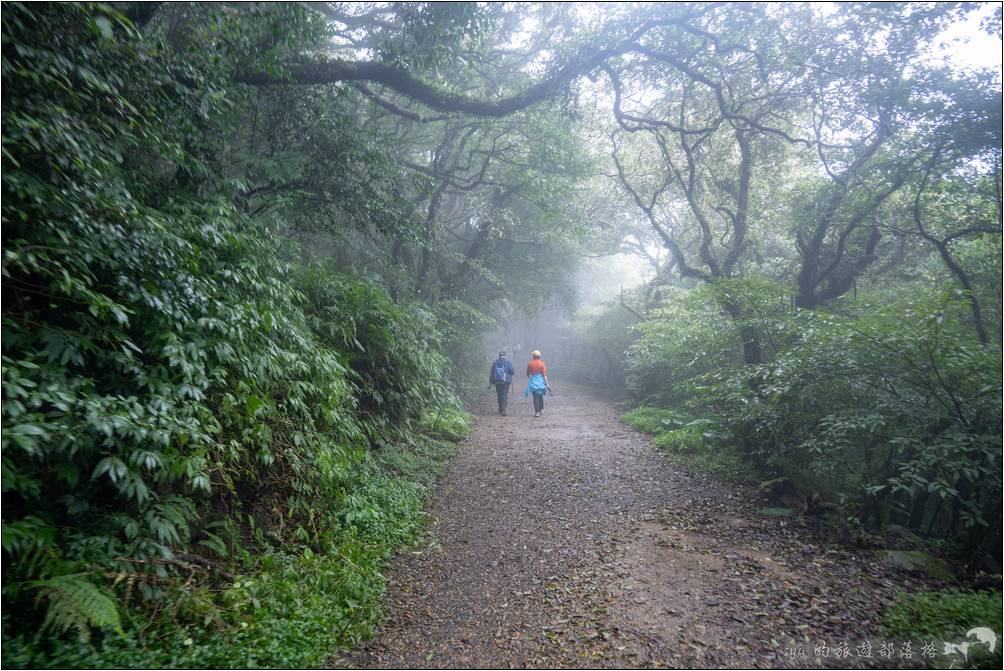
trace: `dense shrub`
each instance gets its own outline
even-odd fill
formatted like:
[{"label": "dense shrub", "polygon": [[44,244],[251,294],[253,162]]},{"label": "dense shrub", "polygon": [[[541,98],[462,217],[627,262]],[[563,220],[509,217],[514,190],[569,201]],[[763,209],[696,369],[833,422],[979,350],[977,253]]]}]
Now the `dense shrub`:
[{"label": "dense shrub", "polygon": [[964,538],[971,557],[977,549],[999,547],[1001,390],[1000,351],[979,346],[965,323],[966,305],[948,298],[929,295],[890,305],[857,304],[851,317],[822,311],[797,314],[792,323],[792,343],[766,365],[708,377],[716,382],[705,390],[707,402],[732,432],[740,436],[748,454],[759,463],[808,472],[826,483],[831,494],[844,497],[851,510],[873,529],[891,521],[927,535]]},{"label": "dense shrub", "polygon": [[[724,280],[692,290],[678,288],[666,288],[662,307],[652,311],[648,319],[632,327],[640,337],[628,348],[626,362],[627,385],[635,397],[644,402],[671,405],[692,397],[695,383],[705,374],[731,370],[742,363],[741,344],[743,336],[756,337],[761,349],[769,353],[779,347],[783,336],[784,295],[782,287],[762,279]],[[722,306],[727,304],[741,307],[739,318],[728,315]]]},{"label": "dense shrub", "polygon": [[[232,185],[215,178],[208,166],[213,124],[229,106],[219,53],[172,55],[154,40],[140,40],[128,21],[106,5],[12,5],[3,11],[3,538],[4,664],[20,666],[321,666],[329,652],[364,635],[374,623],[383,561],[395,546],[416,538],[424,488],[450,449],[414,433],[431,410],[441,411],[448,422],[427,427],[442,436],[459,436],[466,422],[444,385],[445,362],[434,316],[419,306],[393,304],[380,288],[321,265],[301,267],[298,249],[237,205]],[[241,26],[220,21],[218,45],[245,45]]]},{"label": "dense shrub", "polygon": [[448,383],[451,390],[463,399],[470,399],[483,388],[484,369],[486,365],[482,348],[481,335],[496,325],[495,319],[462,301],[454,299],[438,301],[433,308],[437,323],[437,329],[442,335],[443,350],[448,356],[450,364],[448,378]]},{"label": "dense shrub", "polygon": [[411,428],[427,405],[453,402],[443,383],[448,361],[441,351],[436,318],[419,304],[401,305],[394,304],[383,289],[372,284],[339,276],[333,269],[311,264],[299,273],[298,283],[310,304],[310,325],[325,345],[342,351],[357,391],[358,404],[357,412],[371,434],[371,440],[383,441]]},{"label": "dense shrub", "polygon": [[759,365],[739,365],[738,324],[713,315],[712,292],[701,290],[654,314],[651,320],[638,327],[643,337],[627,353],[638,399],[655,399],[674,406],[674,413],[643,407],[624,419],[645,431],[663,433],[659,439],[678,450],[693,440],[676,437],[683,419],[707,418],[716,436],[724,436],[764,478],[784,476],[839,501],[871,530],[893,522],[928,537],[955,539],[955,551],[971,559],[999,552],[1001,489],[1001,362],[999,348],[980,346],[968,322],[968,305],[960,295],[929,292],[896,302],[879,304],[846,300],[837,309],[757,311],[756,331],[766,344],[767,362]]},{"label": "dense shrub", "polygon": [[332,653],[370,635],[379,615],[376,600],[384,587],[383,564],[395,547],[418,540],[423,519],[421,505],[425,492],[453,450],[445,443],[419,438],[411,443],[366,455],[354,468],[337,507],[338,524],[329,518],[309,546],[273,543],[267,535],[254,545],[236,549],[228,564],[238,575],[221,587],[175,584],[169,596],[175,612],[155,613],[123,609],[123,633],[108,633],[87,643],[26,629],[12,609],[4,605],[3,642],[4,666],[46,668],[158,667],[163,668],[252,668],[259,667],[314,668],[328,664]]}]

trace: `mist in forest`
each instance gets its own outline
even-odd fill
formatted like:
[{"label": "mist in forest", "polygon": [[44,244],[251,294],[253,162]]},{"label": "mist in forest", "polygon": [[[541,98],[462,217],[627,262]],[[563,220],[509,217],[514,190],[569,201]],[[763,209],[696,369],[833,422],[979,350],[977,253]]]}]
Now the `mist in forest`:
[{"label": "mist in forest", "polygon": [[[444,472],[469,488],[499,485],[464,458],[469,447],[512,458],[513,472],[543,478],[583,464],[553,461],[602,438],[605,454],[589,477],[551,477],[556,501],[614,483],[622,472],[648,473],[640,457],[695,476],[709,502],[726,491],[776,537],[809,527],[841,550],[806,543],[805,571],[821,555],[840,554],[889,592],[868,602],[875,614],[840,621],[859,639],[963,641],[974,630],[973,650],[1000,634],[1002,519],[1002,181],[1001,8],[999,3],[402,3],[4,2],[2,9],[3,63],[3,664],[12,668],[312,668],[339,664],[377,630],[395,552],[428,559],[426,506]],[[789,639],[747,635],[759,656],[702,658],[708,665],[781,664],[784,646],[819,630],[792,619]],[[551,389],[523,399],[531,351],[541,350]],[[562,393],[603,430],[560,423]],[[562,434],[562,450],[517,451],[549,430]],[[501,349],[515,366],[512,390],[489,368]],[[617,646],[608,625],[577,644]],[[506,414],[502,400],[518,391],[521,414]],[[801,606],[786,594],[773,610],[790,614]],[[585,521],[564,527],[605,539]],[[510,436],[497,451],[485,437]],[[522,592],[551,585],[546,574]],[[707,609],[729,605],[701,594]]]}]

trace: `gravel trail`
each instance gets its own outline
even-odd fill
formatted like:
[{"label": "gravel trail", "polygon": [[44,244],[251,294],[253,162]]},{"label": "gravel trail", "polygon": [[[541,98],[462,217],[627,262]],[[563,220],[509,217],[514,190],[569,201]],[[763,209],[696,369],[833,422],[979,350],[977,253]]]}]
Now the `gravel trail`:
[{"label": "gravel trail", "polygon": [[[476,427],[439,483],[427,507],[432,520],[429,543],[398,555],[383,602],[387,615],[376,636],[334,664],[359,668],[480,668],[721,666],[758,667],[833,665],[833,660],[813,655],[813,644],[854,646],[875,633],[879,610],[897,589],[910,588],[909,577],[896,574],[867,555],[830,542],[827,532],[800,518],[777,519],[757,514],[767,504],[757,492],[687,472],[653,449],[648,438],[619,423],[615,407],[579,388],[561,385],[538,419],[520,392],[511,402],[509,417],[498,417],[492,399],[485,398]],[[869,662],[844,658],[837,667]]]}]

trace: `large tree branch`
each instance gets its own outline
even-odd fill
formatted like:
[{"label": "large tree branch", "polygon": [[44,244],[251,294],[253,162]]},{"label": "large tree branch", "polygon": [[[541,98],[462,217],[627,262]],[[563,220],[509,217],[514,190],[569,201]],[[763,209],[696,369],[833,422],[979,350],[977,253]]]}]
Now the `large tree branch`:
[{"label": "large tree branch", "polygon": [[628,311],[632,314],[640,321],[645,321],[646,317],[635,309],[627,304],[624,297],[623,287],[621,287],[621,291],[619,299],[619,304]]},{"label": "large tree branch", "polygon": [[[415,171],[443,182],[457,191],[464,192],[471,191],[478,187],[489,183],[485,178],[489,167],[498,154],[507,148],[497,149],[497,143],[501,136],[497,135],[491,139],[491,148],[487,151],[473,151],[468,153],[468,164],[458,168],[459,154],[463,152],[468,138],[474,129],[472,128],[466,137],[462,140],[460,148],[455,154],[454,159],[449,167],[434,164],[431,168],[408,160],[403,161],[403,165]],[[482,155],[482,161],[479,169],[472,175],[465,175],[473,170],[472,162],[474,153]]]},{"label": "large tree branch", "polygon": [[277,77],[262,71],[244,73],[238,76],[238,82],[259,86],[298,84],[311,85],[366,81],[382,84],[438,111],[463,113],[485,117],[503,117],[554,96],[575,79],[593,70],[610,57],[623,52],[623,48],[600,50],[560,68],[552,75],[531,86],[521,93],[493,101],[474,99],[464,95],[445,92],[424,82],[407,72],[376,62],[359,62],[339,60],[306,61],[289,65],[286,77]]},{"label": "large tree branch", "polygon": [[[847,243],[851,235],[865,219],[873,213],[896,191],[903,185],[905,178],[901,173],[889,187],[873,197],[871,201],[851,218],[846,227],[839,233],[834,257],[830,263],[819,275],[815,281],[816,286],[833,277],[845,254]],[[856,266],[867,260],[866,265],[874,259],[874,250],[877,243],[877,238],[874,244],[869,242],[864,255],[860,257],[855,264]],[[880,231],[877,227],[873,227],[869,240]]]},{"label": "large tree branch", "polygon": [[[695,154],[696,143],[692,144],[688,142],[687,137],[681,133],[679,137],[679,146],[683,150],[687,165],[686,180],[673,168],[670,152],[665,140],[659,132],[652,131],[662,154],[667,163],[675,172],[688,204],[690,210],[700,227],[701,231],[701,239],[699,250],[701,260],[709,269],[711,276],[718,277],[722,276],[721,268],[712,248],[713,236],[711,225],[698,200],[697,174],[698,170]],[[681,104],[681,127],[684,122]]]},{"label": "large tree branch", "polygon": [[[610,66],[605,63],[600,66],[610,79],[614,94],[613,113],[618,124],[624,131],[633,132],[663,127],[677,133],[696,135],[705,135],[715,131],[723,121],[723,117],[718,117],[712,126],[696,129],[691,129],[678,126],[668,121],[645,116],[643,117],[624,111],[622,107],[623,101],[622,85],[620,77]],[[630,126],[627,122],[633,122],[635,126]]]},{"label": "large tree branch", "polygon": [[728,101],[723,90],[723,83],[716,81],[685,62],[682,58],[667,52],[659,51],[637,44],[628,50],[647,56],[651,59],[664,62],[672,66],[684,74],[691,80],[703,84],[713,92],[720,114],[738,128],[757,131],[778,136],[789,143],[812,146],[812,142],[804,138],[793,136],[779,128],[764,125],[748,115],[740,114]]},{"label": "large tree branch", "polygon": [[[819,273],[824,242],[841,207],[851,195],[854,183],[865,170],[870,159],[875,155],[892,132],[888,124],[883,122],[876,128],[868,144],[857,154],[852,162],[839,175],[831,174],[835,184],[811,235],[807,237],[799,232],[796,240],[802,260],[802,264],[798,274],[799,295],[796,301],[800,308],[813,308],[820,302],[815,290],[827,273]],[[890,193],[886,193],[876,206],[881,204]],[[903,182],[898,182],[893,190],[900,187]],[[872,208],[865,213],[875,210]]]},{"label": "large tree branch", "polygon": [[[339,59],[305,60],[288,64],[285,75],[275,76],[263,70],[245,71],[236,77],[238,82],[258,86],[297,84],[310,85],[366,81],[382,84],[437,111],[462,113],[486,117],[502,117],[557,95],[574,80],[593,71],[610,58],[638,49],[637,41],[648,32],[659,27],[679,26],[716,8],[723,3],[709,3],[705,5],[690,5],[681,15],[642,22],[625,40],[605,48],[584,48],[580,54],[545,78],[530,86],[520,93],[494,100],[480,100],[461,94],[447,92],[425,82],[406,71],[373,61],[352,61]],[[345,23],[361,17],[343,16],[324,2],[316,7],[331,19]]]},{"label": "large tree branch", "polygon": [[354,82],[353,87],[378,106],[392,113],[410,120],[422,123],[427,123],[445,120],[450,117],[445,114],[426,116],[401,107],[390,101],[379,96],[363,83],[359,82]]},{"label": "large tree branch", "polygon": [[303,4],[319,12],[331,21],[343,24],[348,28],[353,29],[378,27],[388,29],[396,29],[400,26],[378,17],[385,16],[392,13],[389,9],[375,9],[360,15],[349,15],[340,11],[329,2],[304,2]]},{"label": "large tree branch", "polygon": [[749,202],[749,196],[753,158],[749,139],[746,131],[735,129],[735,135],[740,152],[738,187],[735,195],[736,209],[734,216],[730,217],[733,227],[732,241],[723,264],[723,274],[730,275],[745,248],[745,241],[748,228]]},{"label": "large tree branch", "polygon": [[947,235],[944,239],[944,243],[949,243],[959,238],[974,234],[993,234],[1000,235],[1003,231],[998,228],[992,228],[976,226],[960,230]]}]

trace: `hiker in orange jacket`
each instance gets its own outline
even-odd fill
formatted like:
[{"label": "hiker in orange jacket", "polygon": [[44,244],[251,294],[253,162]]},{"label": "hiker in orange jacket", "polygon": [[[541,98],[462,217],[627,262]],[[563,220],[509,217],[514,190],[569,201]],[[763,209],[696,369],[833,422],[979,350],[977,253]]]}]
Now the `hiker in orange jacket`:
[{"label": "hiker in orange jacket", "polygon": [[533,396],[534,417],[540,417],[543,411],[544,403],[544,394],[551,390],[547,376],[547,370],[546,365],[541,358],[541,353],[536,350],[532,352],[532,360],[528,363],[526,371],[529,381],[524,396],[532,394]]}]

